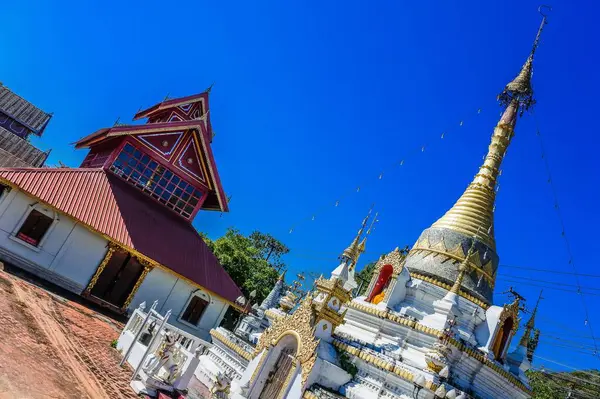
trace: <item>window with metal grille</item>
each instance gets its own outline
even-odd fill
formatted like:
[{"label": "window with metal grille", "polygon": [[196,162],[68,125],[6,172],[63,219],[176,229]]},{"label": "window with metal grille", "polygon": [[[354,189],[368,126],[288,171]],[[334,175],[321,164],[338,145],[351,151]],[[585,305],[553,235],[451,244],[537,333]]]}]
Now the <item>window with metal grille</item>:
[{"label": "window with metal grille", "polygon": [[182,320],[193,325],[197,325],[204,311],[208,305],[208,301],[198,296],[193,296],[183,314],[181,317]]},{"label": "window with metal grille", "polygon": [[19,230],[16,236],[18,238],[33,246],[38,246],[41,240],[52,224],[53,220],[52,218],[34,209],[30,212],[25,221]]},{"label": "window with metal grille", "polygon": [[200,201],[203,193],[187,182],[171,170],[161,165],[149,156],[127,142],[109,169],[123,179],[130,182],[140,190],[176,212],[189,219]]}]

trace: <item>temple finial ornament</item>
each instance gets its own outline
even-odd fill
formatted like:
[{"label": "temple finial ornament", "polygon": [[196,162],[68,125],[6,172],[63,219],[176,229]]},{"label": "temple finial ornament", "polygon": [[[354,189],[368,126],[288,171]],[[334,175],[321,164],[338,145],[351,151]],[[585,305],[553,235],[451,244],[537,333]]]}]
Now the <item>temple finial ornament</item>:
[{"label": "temple finial ornament", "polygon": [[539,45],[540,38],[544,27],[547,23],[547,17],[541,10],[545,8],[551,11],[551,7],[543,5],[538,8],[538,10],[542,16],[542,20],[532,47],[532,49],[526,61],[518,75],[509,83],[506,86],[503,91],[498,97],[501,104],[508,107],[513,102],[517,103],[521,113],[535,104],[535,100],[533,97],[533,90],[531,84],[531,79],[533,72],[533,63],[534,55]]},{"label": "temple finial ornament", "polygon": [[[361,242],[361,238],[364,232],[371,215],[374,205],[372,205],[367,215],[363,220],[360,228],[356,236],[349,246],[345,249],[339,259],[347,263],[350,269],[354,268],[358,259],[364,250],[366,241]],[[369,232],[374,224],[372,223]]]}]

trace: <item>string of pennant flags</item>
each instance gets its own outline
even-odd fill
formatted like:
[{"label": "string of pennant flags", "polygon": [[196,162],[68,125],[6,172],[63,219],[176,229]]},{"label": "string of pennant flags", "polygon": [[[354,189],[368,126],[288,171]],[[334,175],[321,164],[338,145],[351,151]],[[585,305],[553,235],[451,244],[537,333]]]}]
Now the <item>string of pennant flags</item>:
[{"label": "string of pennant flags", "polygon": [[[335,201],[325,204],[307,216],[300,219],[289,227],[288,233],[292,234],[298,227],[307,222],[314,222],[321,213],[332,208],[339,207],[344,200],[353,195],[361,192],[361,189],[363,189],[382,180],[386,174],[390,173],[392,170],[403,167],[408,159],[409,160],[420,153],[424,153],[431,143],[430,141],[419,146],[414,152],[406,154],[404,157],[396,160],[378,173],[375,177],[356,185],[345,193],[338,197]],[[475,113],[470,115],[465,118],[460,120],[457,124],[449,127],[443,130],[438,137],[440,140],[445,138],[447,134],[451,133],[453,129],[462,127],[465,123],[474,118],[482,112],[482,108],[478,108]]]}]

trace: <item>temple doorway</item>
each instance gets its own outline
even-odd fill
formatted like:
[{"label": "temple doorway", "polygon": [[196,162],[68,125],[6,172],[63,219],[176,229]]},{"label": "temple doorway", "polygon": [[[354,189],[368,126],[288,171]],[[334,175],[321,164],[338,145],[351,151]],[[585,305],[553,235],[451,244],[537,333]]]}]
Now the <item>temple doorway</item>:
[{"label": "temple doorway", "polygon": [[388,286],[390,282],[393,271],[393,266],[389,264],[385,264],[381,269],[377,278],[377,280],[372,290],[367,299],[367,301],[372,303],[377,304],[382,301],[385,297],[385,290]]},{"label": "temple doorway", "polygon": [[128,297],[145,268],[137,261],[137,259],[126,252],[121,250],[116,250],[99,276],[97,281],[91,290],[91,296],[118,308],[122,308]]},{"label": "temple doorway", "polygon": [[293,335],[289,335],[282,338],[274,349],[277,350],[277,346],[281,348],[279,354],[268,375],[264,386],[259,396],[259,399],[277,399],[280,395],[282,390],[286,388],[286,382],[288,382],[288,376],[296,360],[295,356],[297,351],[298,344],[296,339]]},{"label": "temple doorway", "polygon": [[501,357],[504,353],[514,324],[512,317],[508,317],[504,322],[497,333],[492,349],[494,357],[497,361],[502,361]]}]

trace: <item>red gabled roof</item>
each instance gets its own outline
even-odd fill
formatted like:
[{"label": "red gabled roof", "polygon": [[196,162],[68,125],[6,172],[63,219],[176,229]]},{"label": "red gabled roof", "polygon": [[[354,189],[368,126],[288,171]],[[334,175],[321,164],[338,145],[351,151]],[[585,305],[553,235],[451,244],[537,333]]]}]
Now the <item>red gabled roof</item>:
[{"label": "red gabled roof", "polygon": [[166,210],[118,178],[100,169],[40,168],[0,168],[0,179],[36,198],[110,239],[155,261],[179,275],[201,286],[234,304],[237,297],[243,294],[223,268],[192,225]]},{"label": "red gabled roof", "polygon": [[141,118],[148,117],[155,113],[155,112],[185,104],[201,101],[199,100],[204,99],[206,104],[206,110],[204,110],[205,113],[208,112],[208,91],[207,91],[193,95],[166,100],[156,104],[148,108],[138,112],[134,116],[133,120],[137,120]]},{"label": "red gabled roof", "polygon": [[203,117],[196,120],[173,122],[153,123],[141,125],[124,125],[101,129],[81,139],[75,143],[75,148],[85,148],[112,137],[141,134],[144,133],[178,131],[191,129],[195,129],[199,134],[201,145],[205,152],[206,157],[208,161],[209,174],[213,184],[218,203],[222,212],[229,212],[228,202],[220,178],[210,143],[210,133]]}]

